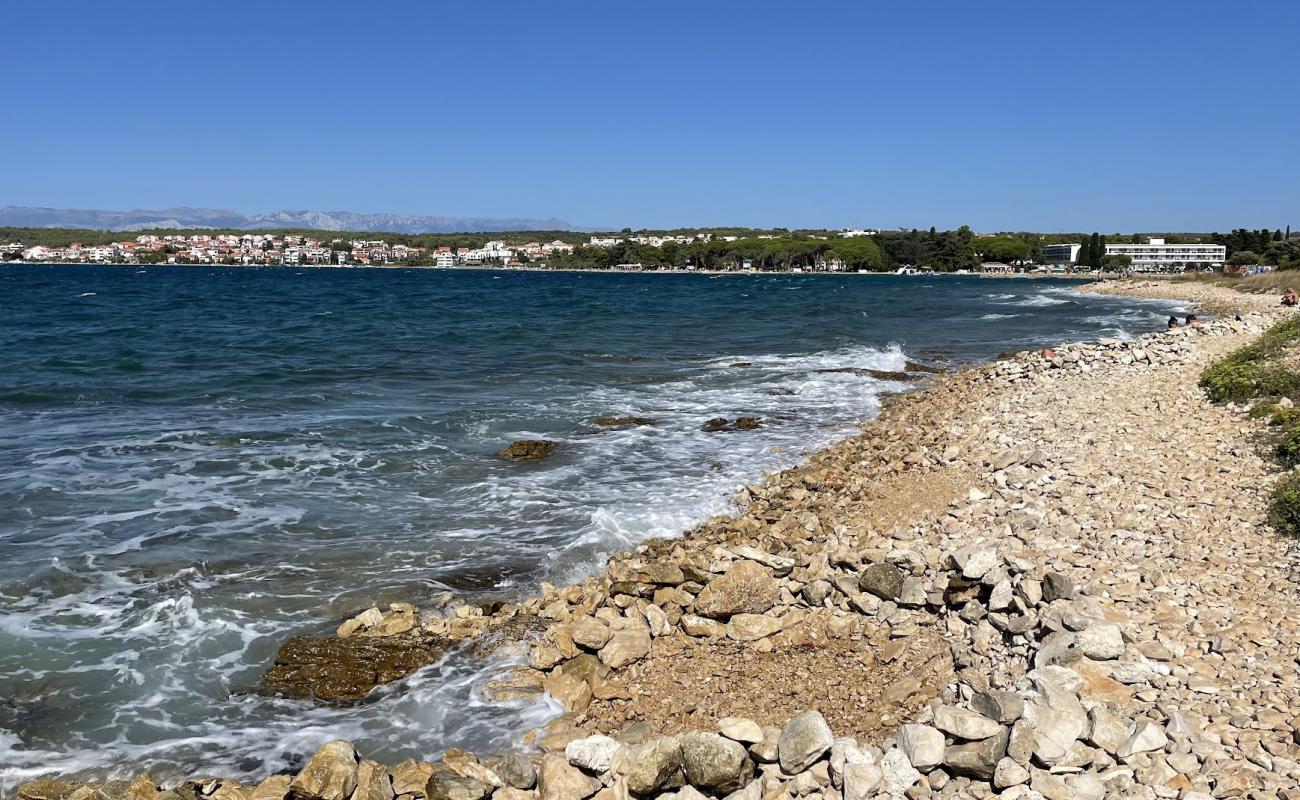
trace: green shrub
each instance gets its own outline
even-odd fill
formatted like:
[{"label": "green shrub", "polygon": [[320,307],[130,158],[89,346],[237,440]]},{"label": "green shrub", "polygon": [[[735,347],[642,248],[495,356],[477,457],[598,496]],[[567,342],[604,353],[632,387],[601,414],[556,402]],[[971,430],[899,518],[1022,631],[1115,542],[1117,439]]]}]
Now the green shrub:
[{"label": "green shrub", "polygon": [[1293,406],[1285,408],[1279,407],[1274,411],[1269,421],[1273,425],[1284,425],[1289,426],[1300,422],[1300,407]]},{"label": "green shrub", "polygon": [[1269,522],[1278,533],[1293,537],[1300,537],[1300,473],[1290,472],[1280,478],[1274,486],[1269,511]]},{"label": "green shrub", "polygon": [[1204,370],[1200,383],[1212,402],[1244,401],[1262,397],[1282,397],[1300,392],[1300,373],[1280,362],[1266,361],[1262,362],[1250,361],[1242,363],[1226,359]]},{"label": "green shrub", "polygon": [[1255,403],[1247,412],[1247,416],[1252,419],[1259,419],[1269,417],[1270,424],[1272,424],[1280,410],[1276,402],[1268,401]]},{"label": "green shrub", "polygon": [[1300,425],[1294,425],[1285,432],[1275,446],[1275,454],[1279,462],[1289,468],[1300,464]]}]

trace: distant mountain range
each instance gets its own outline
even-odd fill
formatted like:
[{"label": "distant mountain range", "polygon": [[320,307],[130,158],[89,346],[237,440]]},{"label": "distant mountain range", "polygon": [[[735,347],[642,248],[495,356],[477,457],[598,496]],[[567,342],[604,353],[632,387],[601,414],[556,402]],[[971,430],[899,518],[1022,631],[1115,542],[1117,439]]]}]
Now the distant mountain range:
[{"label": "distant mountain range", "polygon": [[195,229],[235,229],[246,230],[276,228],[406,233],[430,233],[545,230],[586,230],[559,219],[495,218],[463,218],[400,214],[367,214],[343,211],[283,211],[255,214],[246,214],[230,210],[182,207],[153,210],[138,209],[126,211],[0,206],[0,226],[131,231],[160,228]]}]

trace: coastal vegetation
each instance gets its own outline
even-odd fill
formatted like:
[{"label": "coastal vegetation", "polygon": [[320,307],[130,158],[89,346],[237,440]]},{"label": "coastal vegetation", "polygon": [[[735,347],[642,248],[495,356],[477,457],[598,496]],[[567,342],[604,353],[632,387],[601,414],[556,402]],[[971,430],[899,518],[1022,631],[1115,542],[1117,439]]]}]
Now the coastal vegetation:
[{"label": "coastal vegetation", "polygon": [[1273,432],[1266,437],[1266,446],[1273,458],[1288,471],[1275,484],[1269,508],[1269,521],[1278,532],[1291,537],[1300,537],[1300,472],[1295,469],[1300,463],[1300,413],[1295,405],[1300,398],[1300,369],[1297,365],[1297,357],[1300,353],[1300,318],[1292,317],[1274,325],[1255,341],[1228,354],[1203,372],[1200,384],[1213,402],[1254,403],[1249,415],[1267,419]]}]

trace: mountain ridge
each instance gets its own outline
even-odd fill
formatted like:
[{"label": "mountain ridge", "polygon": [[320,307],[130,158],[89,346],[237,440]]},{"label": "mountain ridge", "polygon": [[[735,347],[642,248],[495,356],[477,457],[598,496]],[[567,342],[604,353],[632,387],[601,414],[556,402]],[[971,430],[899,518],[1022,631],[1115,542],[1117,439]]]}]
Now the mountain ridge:
[{"label": "mountain ridge", "polygon": [[61,209],[42,207],[0,206],[0,227],[75,228],[126,232],[160,228],[191,229],[230,229],[247,230],[286,228],[338,231],[388,232],[405,234],[545,230],[586,230],[560,219],[508,218],[469,218],[411,214],[365,213],[342,211],[288,210],[251,214],[224,209],[180,206],[162,209],[103,210],[99,209]]}]

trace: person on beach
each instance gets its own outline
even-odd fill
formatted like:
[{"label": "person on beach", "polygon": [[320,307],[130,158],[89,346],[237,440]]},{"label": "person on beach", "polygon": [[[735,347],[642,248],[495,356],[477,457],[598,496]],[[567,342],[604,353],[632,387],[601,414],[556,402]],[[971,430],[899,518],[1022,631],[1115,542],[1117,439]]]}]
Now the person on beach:
[{"label": "person on beach", "polygon": [[1197,326],[1202,324],[1201,320],[1200,320],[1194,315],[1188,315],[1184,324],[1186,326]]},{"label": "person on beach", "polygon": [[1179,327],[1179,323],[1176,316],[1169,316],[1167,323],[1167,330],[1171,330]]},{"label": "person on beach", "polygon": [[1298,294],[1294,288],[1288,288],[1281,299],[1281,305],[1289,307],[1296,306],[1300,301],[1300,294]]}]

